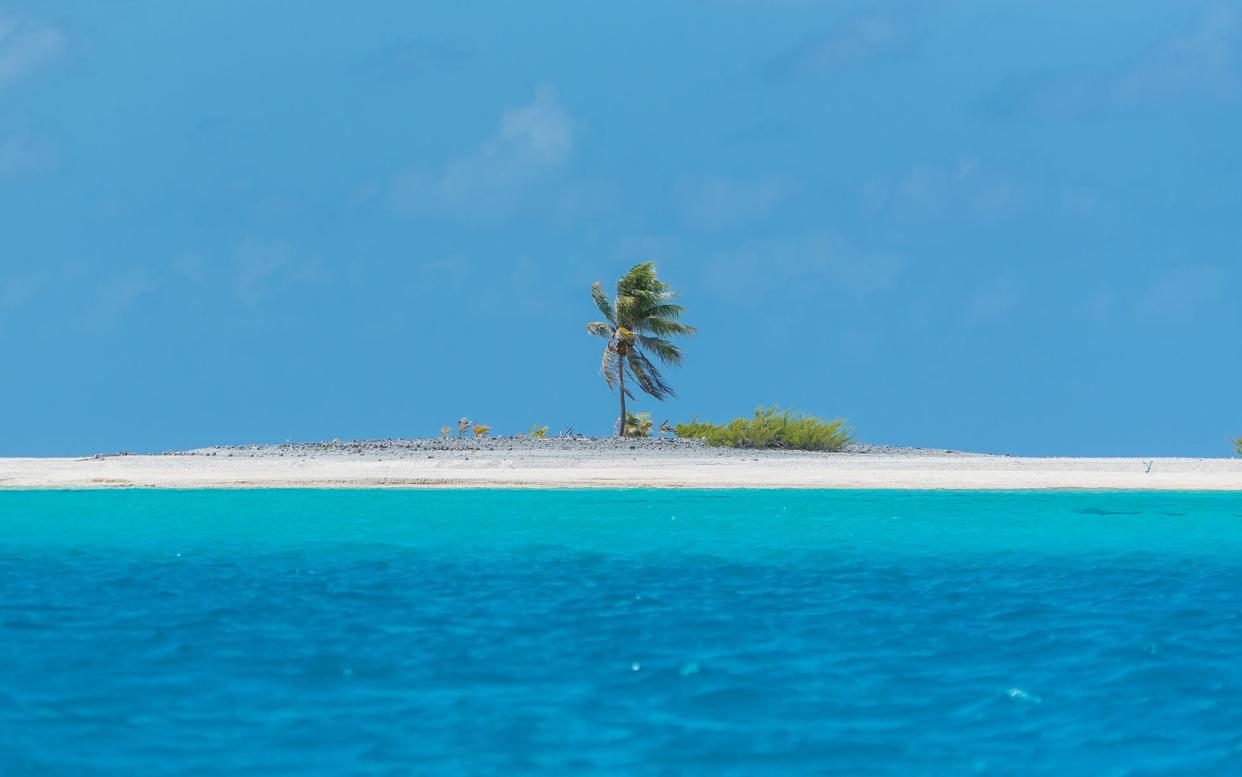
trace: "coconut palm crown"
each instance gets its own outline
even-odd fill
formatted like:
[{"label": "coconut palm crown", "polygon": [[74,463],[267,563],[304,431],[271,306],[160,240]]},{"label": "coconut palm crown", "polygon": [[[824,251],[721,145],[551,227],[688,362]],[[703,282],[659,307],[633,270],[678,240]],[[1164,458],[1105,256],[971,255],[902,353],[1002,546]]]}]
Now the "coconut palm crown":
[{"label": "coconut palm crown", "polygon": [[[594,282],[591,292],[593,300],[606,320],[587,324],[588,332],[607,340],[601,363],[601,373],[610,389],[617,388],[620,401],[620,419],[626,419],[626,399],[635,397],[626,383],[627,374],[642,391],[659,400],[676,394],[667,384],[652,358],[665,365],[679,365],[682,360],[681,349],[668,338],[695,333],[694,328],[681,322],[683,307],[675,302],[679,294],[657,278],[654,262],[647,262],[633,266],[617,283],[615,301],[610,301],[602,284]],[[619,436],[625,436],[626,429],[623,421],[618,428]]]}]

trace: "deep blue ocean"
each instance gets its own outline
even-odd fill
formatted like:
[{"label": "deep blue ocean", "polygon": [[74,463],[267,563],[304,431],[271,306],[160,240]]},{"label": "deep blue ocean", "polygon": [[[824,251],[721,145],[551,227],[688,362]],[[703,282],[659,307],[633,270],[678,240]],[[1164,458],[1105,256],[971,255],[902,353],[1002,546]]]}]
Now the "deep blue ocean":
[{"label": "deep blue ocean", "polygon": [[1242,775],[1242,496],[1207,494],[627,491],[129,491],[0,493],[0,775],[323,774],[827,774]]}]

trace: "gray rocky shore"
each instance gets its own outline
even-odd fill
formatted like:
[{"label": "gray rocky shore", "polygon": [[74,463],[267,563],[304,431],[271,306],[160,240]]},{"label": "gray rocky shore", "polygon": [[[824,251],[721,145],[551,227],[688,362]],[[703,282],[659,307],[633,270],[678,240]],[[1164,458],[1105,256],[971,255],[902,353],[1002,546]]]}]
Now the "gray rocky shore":
[{"label": "gray rocky shore", "polygon": [[[227,457],[232,458],[303,457],[353,457],[379,459],[421,458],[482,453],[589,457],[596,454],[626,454],[667,456],[712,454],[723,457],[752,458],[757,456],[808,455],[806,451],[711,448],[702,440],[669,438],[628,438],[573,435],[536,438],[518,435],[489,437],[403,438],[376,440],[302,442],[208,447],[179,452],[175,455]],[[967,456],[980,455],[942,449],[933,449],[854,443],[837,452],[820,452],[811,455],[833,456],[852,455],[917,456]]]}]

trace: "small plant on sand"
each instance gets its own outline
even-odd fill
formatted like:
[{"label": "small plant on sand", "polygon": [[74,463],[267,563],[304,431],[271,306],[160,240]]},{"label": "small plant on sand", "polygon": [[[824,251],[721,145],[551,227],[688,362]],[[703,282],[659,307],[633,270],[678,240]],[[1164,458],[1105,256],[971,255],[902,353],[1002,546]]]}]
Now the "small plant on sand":
[{"label": "small plant on sand", "polygon": [[[600,370],[608,387],[618,389],[620,405],[619,421],[627,420],[626,399],[634,396],[626,384],[627,375],[644,392],[658,400],[674,395],[674,391],[664,380],[651,357],[666,365],[679,365],[682,360],[681,350],[668,338],[695,333],[695,329],[679,321],[684,309],[674,301],[679,295],[657,278],[654,263],[649,262],[635,265],[617,283],[615,300],[610,301],[604,287],[598,282],[592,285],[591,296],[606,321],[588,323],[587,331],[606,340]],[[618,434],[624,436],[628,433],[627,424],[621,421],[618,425]]]},{"label": "small plant on sand", "polygon": [[1240,456],[1242,456],[1242,436],[1231,441],[1235,449],[1235,453]]},{"label": "small plant on sand", "polygon": [[486,436],[491,429],[491,427],[486,425],[475,423],[473,429],[476,438],[482,438]]},{"label": "small plant on sand", "polygon": [[674,431],[674,427],[670,424],[668,419],[665,419],[660,425],[658,429],[658,438],[663,440],[666,434],[672,434]]},{"label": "small plant on sand", "polygon": [[451,432],[451,428],[448,426],[442,426],[440,429],[440,438],[445,439],[449,436]]},{"label": "small plant on sand", "polygon": [[625,436],[636,437],[649,437],[653,426],[650,412],[639,412],[641,413],[627,414],[625,428]]},{"label": "small plant on sand", "polygon": [[548,428],[546,425],[542,426],[535,424],[530,427],[527,434],[534,439],[542,438],[546,435]]},{"label": "small plant on sand", "polygon": [[797,411],[781,410],[776,405],[766,408],[757,408],[752,418],[739,418],[723,425],[695,421],[675,425],[674,432],[679,438],[704,439],[710,446],[742,448],[769,448],[826,451],[838,451],[853,440],[852,432],[843,419],[825,421]]},{"label": "small plant on sand", "polygon": [[458,435],[459,437],[463,436],[465,432],[471,428],[471,423],[468,418],[462,417],[457,423]]}]

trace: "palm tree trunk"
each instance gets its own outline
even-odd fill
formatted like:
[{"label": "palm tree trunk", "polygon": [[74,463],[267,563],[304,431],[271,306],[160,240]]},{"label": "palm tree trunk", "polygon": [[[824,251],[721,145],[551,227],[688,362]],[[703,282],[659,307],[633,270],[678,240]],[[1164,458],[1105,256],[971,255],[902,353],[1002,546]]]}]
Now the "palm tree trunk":
[{"label": "palm tree trunk", "polygon": [[623,356],[620,362],[620,369],[618,370],[619,382],[620,410],[620,422],[618,431],[618,435],[622,437],[626,437],[626,410],[624,378],[625,366]]}]

